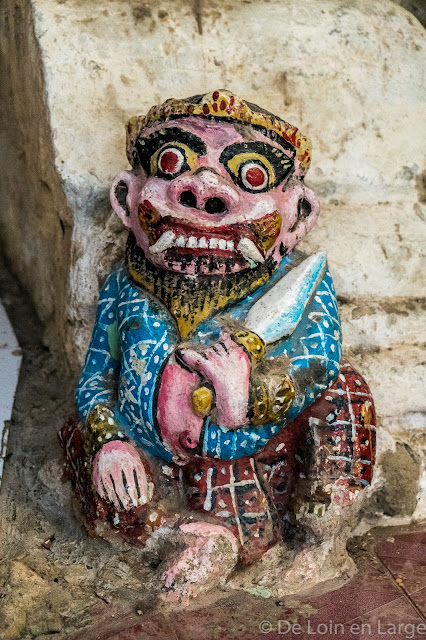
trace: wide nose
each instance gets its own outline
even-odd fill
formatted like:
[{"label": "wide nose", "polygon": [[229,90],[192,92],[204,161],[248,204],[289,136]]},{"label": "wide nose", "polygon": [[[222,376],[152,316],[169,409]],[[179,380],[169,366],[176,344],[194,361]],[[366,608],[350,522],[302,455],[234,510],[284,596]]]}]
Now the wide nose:
[{"label": "wide nose", "polygon": [[238,193],[233,185],[229,185],[224,177],[217,173],[214,169],[206,168],[202,168],[191,175],[183,176],[173,181],[170,186],[170,195],[174,203],[185,207],[194,208],[204,211],[209,214],[223,214],[229,211],[238,203],[239,199]]}]

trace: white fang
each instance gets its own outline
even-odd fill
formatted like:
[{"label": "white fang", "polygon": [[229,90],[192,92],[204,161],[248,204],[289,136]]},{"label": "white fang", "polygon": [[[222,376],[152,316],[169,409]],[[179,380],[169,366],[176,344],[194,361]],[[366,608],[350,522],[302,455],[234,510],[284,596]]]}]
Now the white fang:
[{"label": "white fang", "polygon": [[237,247],[239,251],[247,260],[251,260],[257,263],[263,263],[264,259],[260,252],[255,245],[250,239],[246,238],[242,238],[239,243]]},{"label": "white fang", "polygon": [[176,236],[173,232],[169,230],[163,233],[156,243],[149,248],[149,251],[154,254],[158,254],[163,252],[172,246],[173,246]]}]

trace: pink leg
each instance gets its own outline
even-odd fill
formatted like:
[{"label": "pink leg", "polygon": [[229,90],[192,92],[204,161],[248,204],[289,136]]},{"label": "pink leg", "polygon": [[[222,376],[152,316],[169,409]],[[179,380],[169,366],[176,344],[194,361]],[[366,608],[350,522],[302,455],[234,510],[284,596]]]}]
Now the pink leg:
[{"label": "pink leg", "polygon": [[184,535],[184,539],[187,546],[183,551],[170,558],[162,575],[162,579],[166,592],[163,598],[167,601],[173,601],[188,604],[189,600],[202,591],[206,591],[224,582],[232,571],[238,560],[238,547],[237,540],[229,530],[222,526],[200,521],[181,525],[180,529]]}]

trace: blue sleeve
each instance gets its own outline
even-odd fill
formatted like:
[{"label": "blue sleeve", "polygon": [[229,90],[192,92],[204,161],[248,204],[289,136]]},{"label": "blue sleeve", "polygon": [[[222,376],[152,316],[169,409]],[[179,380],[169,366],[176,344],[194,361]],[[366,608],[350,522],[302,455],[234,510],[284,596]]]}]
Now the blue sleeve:
[{"label": "blue sleeve", "polygon": [[295,418],[321,394],[334,381],[338,374],[340,366],[342,337],[340,320],[335,292],[331,276],[327,269],[312,298],[306,308],[303,317],[293,333],[289,338],[275,343],[268,349],[267,356],[274,357],[285,354],[290,360],[289,374],[295,383],[296,397],[292,407],[286,417],[287,422]]},{"label": "blue sleeve", "polygon": [[286,355],[290,361],[290,368],[284,372],[292,377],[295,387],[296,395],[293,405],[282,421],[261,426],[249,425],[236,430],[229,430],[221,426],[210,423],[206,425],[203,447],[203,455],[225,459],[232,459],[253,454],[266,445],[269,439],[289,422],[294,419],[322,393],[335,379],[339,372],[341,353],[341,327],[336,298],[331,276],[327,270],[305,310],[302,318],[292,335],[267,347],[265,358],[270,359]]},{"label": "blue sleeve", "polygon": [[118,336],[116,312],[119,287],[120,271],[118,270],[111,273],[107,279],[100,293],[95,324],[90,345],[86,357],[82,373],[76,392],[76,397],[79,413],[82,419],[86,420],[91,410],[99,404],[105,404],[112,409],[117,399],[117,388],[121,359],[121,355]]}]

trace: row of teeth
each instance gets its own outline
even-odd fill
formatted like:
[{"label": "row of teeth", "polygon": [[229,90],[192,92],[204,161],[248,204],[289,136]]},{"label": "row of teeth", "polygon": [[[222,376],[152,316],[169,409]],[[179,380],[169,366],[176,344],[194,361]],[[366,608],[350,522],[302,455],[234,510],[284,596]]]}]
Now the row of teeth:
[{"label": "row of teeth", "polygon": [[230,251],[234,251],[234,241],[227,241],[223,239],[213,238],[207,240],[205,236],[198,239],[193,236],[186,238],[183,236],[179,236],[175,241],[174,245],[178,247],[197,248],[205,248],[226,250]]},{"label": "row of teeth", "polygon": [[[191,235],[188,239],[182,235],[177,237],[175,233],[170,230],[164,232],[154,245],[149,248],[150,252],[154,254],[159,254],[174,246],[189,248],[219,249],[223,250],[234,251],[234,242],[228,240],[216,238],[207,239],[206,237],[197,238]],[[264,258],[253,242],[247,238],[242,238],[238,244],[237,249],[246,259],[255,263],[264,262]]]}]

